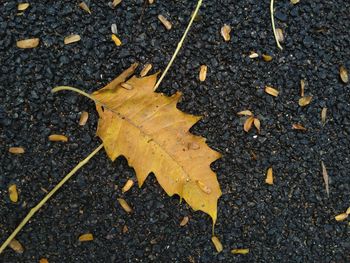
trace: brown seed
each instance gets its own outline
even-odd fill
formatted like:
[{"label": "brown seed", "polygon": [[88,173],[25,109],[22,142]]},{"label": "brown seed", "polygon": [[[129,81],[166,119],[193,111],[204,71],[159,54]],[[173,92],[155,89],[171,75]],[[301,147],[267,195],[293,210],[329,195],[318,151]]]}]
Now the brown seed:
[{"label": "brown seed", "polygon": [[131,213],[132,211],[132,209],[125,200],[121,198],[117,198],[118,201],[124,210],[125,211],[128,213]]},{"label": "brown seed", "polygon": [[343,66],[341,66],[339,70],[340,77],[341,79],[344,83],[348,83],[349,80],[348,75],[347,69]]},{"label": "brown seed", "polygon": [[238,111],[237,115],[248,116],[253,116],[253,113],[249,110],[244,110],[239,112]]},{"label": "brown seed", "polygon": [[270,185],[274,184],[273,183],[273,171],[271,166],[270,168],[268,168],[266,177],[265,182]]},{"label": "brown seed", "polygon": [[124,193],[130,190],[133,185],[134,185],[134,181],[130,179],[125,183],[125,184],[122,189],[123,194]]},{"label": "brown seed", "polygon": [[30,4],[28,3],[19,3],[18,6],[17,10],[20,11],[24,11],[28,8]]},{"label": "brown seed", "polygon": [[171,22],[166,19],[163,15],[158,15],[158,18],[167,30],[169,30],[173,27],[172,26]]},{"label": "brown seed", "polygon": [[143,68],[140,74],[141,77],[143,77],[147,75],[148,73],[152,68],[152,64],[148,63],[143,67]]},{"label": "brown seed", "polygon": [[80,36],[76,34],[71,34],[73,35],[70,35],[64,38],[64,44],[68,45],[69,44],[77,42],[81,40],[81,37]]},{"label": "brown seed", "polygon": [[129,231],[128,227],[125,225],[124,224],[122,232],[125,234],[126,233]]},{"label": "brown seed", "polygon": [[15,154],[23,154],[25,151],[23,147],[10,147],[9,150],[10,153]]},{"label": "brown seed", "polygon": [[113,0],[112,5],[113,9],[114,8],[122,2],[122,0]]},{"label": "brown seed", "polygon": [[17,240],[16,239],[12,239],[10,243],[9,242],[9,247],[15,251],[16,252],[22,254],[24,252],[24,248],[21,243]]},{"label": "brown seed", "polygon": [[83,1],[83,3],[82,1],[79,5],[79,7],[90,14],[91,14],[91,11],[87,4]]},{"label": "brown seed", "polygon": [[154,0],[148,0],[149,5],[150,4],[153,4],[154,2]]},{"label": "brown seed", "polygon": [[205,65],[201,65],[199,75],[199,79],[201,82],[205,81],[207,73],[207,66]]},{"label": "brown seed", "polygon": [[233,254],[240,254],[244,255],[249,253],[249,249],[247,248],[243,249],[232,249],[231,252]]},{"label": "brown seed", "polygon": [[340,214],[336,216],[335,215],[335,220],[338,221],[342,221],[346,219],[347,219],[348,215],[347,213],[343,213],[341,214]]},{"label": "brown seed", "polygon": [[183,218],[180,223],[180,226],[184,226],[189,222],[189,218],[190,217],[187,216],[183,217]]},{"label": "brown seed", "polygon": [[254,119],[253,123],[256,128],[258,131],[259,134],[260,132],[260,128],[261,124],[259,119],[258,118],[254,118]]},{"label": "brown seed", "polygon": [[132,90],[133,88],[133,86],[131,84],[124,82],[125,83],[121,83],[121,87],[125,88],[123,89]]},{"label": "brown seed", "polygon": [[8,189],[9,195],[10,200],[14,203],[18,202],[18,195],[17,186],[15,184],[11,184],[13,185],[10,185]]},{"label": "brown seed", "polygon": [[223,24],[225,25],[221,27],[221,34],[224,39],[226,42],[230,40],[232,38],[230,37],[231,27],[229,25],[225,24]]},{"label": "brown seed", "polygon": [[220,241],[216,236],[212,236],[211,241],[212,239],[212,242],[214,245],[218,253],[220,253],[223,249],[223,247]]},{"label": "brown seed", "polygon": [[250,52],[249,58],[253,59],[259,57],[258,53],[254,52]]},{"label": "brown seed", "polygon": [[300,124],[297,123],[292,125],[292,129],[299,130],[301,130],[306,131],[307,129],[303,126]]},{"label": "brown seed", "polygon": [[91,241],[95,238],[93,238],[93,234],[89,233],[85,233],[87,234],[81,234],[83,235],[79,236],[79,241],[82,242]]},{"label": "brown seed", "polygon": [[324,126],[326,122],[327,111],[327,108],[323,108],[321,112],[321,121]]},{"label": "brown seed", "polygon": [[68,140],[69,139],[65,136],[63,135],[53,134],[49,136],[49,141],[54,141],[54,142],[58,141],[63,142],[67,142]]},{"label": "brown seed", "polygon": [[48,259],[44,258],[41,258],[39,261],[39,263],[49,263]]},{"label": "brown seed", "polygon": [[265,92],[270,95],[276,97],[278,96],[279,92],[279,91],[269,86],[265,86]]},{"label": "brown seed", "polygon": [[112,34],[111,37],[114,42],[116,46],[121,46],[122,44],[121,40],[114,34]]},{"label": "brown seed", "polygon": [[299,106],[303,107],[308,105],[308,103],[309,105],[312,99],[312,96],[306,96],[299,99]]},{"label": "brown seed", "polygon": [[254,121],[254,117],[252,116],[248,118],[247,119],[244,124],[244,128],[243,126],[245,132],[249,132],[249,129],[250,131],[252,125]]},{"label": "brown seed", "polygon": [[302,78],[300,81],[300,93],[301,97],[304,97],[305,83],[305,82]]},{"label": "brown seed", "polygon": [[273,59],[272,56],[264,54],[263,53],[262,57],[264,61],[268,62],[272,60]]},{"label": "brown seed", "polygon": [[325,165],[323,161],[321,161],[322,171],[322,173],[325,185],[326,192],[329,197],[329,176]]},{"label": "brown seed", "polygon": [[18,40],[16,44],[18,48],[26,49],[30,48],[34,48],[38,46],[40,41],[39,38],[30,38],[32,39]]},{"label": "brown seed", "polygon": [[89,116],[88,112],[84,111],[83,111],[80,116],[79,123],[80,126],[84,126],[85,125],[87,121]]},{"label": "brown seed", "polygon": [[277,40],[282,43],[284,42],[284,39],[283,30],[279,28],[277,28],[276,31]]},{"label": "brown seed", "polygon": [[211,188],[202,182],[198,180],[196,180],[196,182],[199,187],[204,193],[209,194],[211,193]]}]

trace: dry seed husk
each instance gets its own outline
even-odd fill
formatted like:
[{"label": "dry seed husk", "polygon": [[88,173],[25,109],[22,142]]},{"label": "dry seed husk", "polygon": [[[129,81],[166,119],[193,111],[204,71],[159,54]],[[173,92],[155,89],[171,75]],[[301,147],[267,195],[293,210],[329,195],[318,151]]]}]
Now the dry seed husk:
[{"label": "dry seed husk", "polygon": [[212,236],[211,241],[212,239],[212,242],[214,245],[218,253],[220,253],[223,249],[223,247],[220,241],[216,236]]},{"label": "dry seed husk", "polygon": [[249,56],[249,58],[253,59],[259,57],[258,53],[254,52],[251,52]]},{"label": "dry seed husk", "polygon": [[292,129],[299,130],[307,131],[306,130],[306,128],[300,124],[297,123],[292,125]]},{"label": "dry seed husk", "polygon": [[270,168],[268,168],[265,181],[267,184],[272,185],[273,183],[273,171],[271,166]]},{"label": "dry seed husk", "polygon": [[69,44],[77,42],[81,40],[81,37],[80,36],[76,34],[71,34],[73,35],[70,35],[64,38],[64,44],[68,45]]},{"label": "dry seed husk", "polygon": [[127,225],[124,225],[123,228],[122,232],[124,233],[124,234],[128,232],[129,229],[128,229]]},{"label": "dry seed husk", "polygon": [[121,40],[114,34],[112,34],[111,37],[114,42],[116,46],[121,46],[122,44]]},{"label": "dry seed husk", "polygon": [[85,125],[87,121],[89,116],[88,112],[84,111],[83,111],[80,116],[79,124],[80,126],[84,126]]},{"label": "dry seed husk", "polygon": [[24,252],[24,248],[21,243],[17,240],[16,239],[12,239],[10,243],[9,242],[9,247],[15,251],[16,253],[20,253],[20,254]]},{"label": "dry seed husk", "polygon": [[233,254],[240,254],[244,255],[249,253],[249,249],[247,248],[243,249],[232,249],[231,252]]},{"label": "dry seed husk", "polygon": [[10,147],[9,150],[10,153],[15,154],[23,154],[25,151],[23,147]]},{"label": "dry seed husk", "polygon": [[132,211],[132,209],[128,204],[123,198],[117,198],[117,199],[121,206],[124,210],[125,211],[128,213],[131,213]]},{"label": "dry seed husk", "polygon": [[312,99],[312,96],[306,96],[299,99],[299,106],[303,107],[308,105],[308,103],[309,105]]},{"label": "dry seed husk", "polygon": [[48,259],[44,258],[41,258],[39,261],[39,263],[49,263]]},{"label": "dry seed husk", "polygon": [[247,132],[250,130],[252,125],[254,121],[254,117],[252,116],[248,118],[247,119],[244,124],[244,131]]},{"label": "dry seed husk", "polygon": [[296,4],[300,2],[300,0],[290,0],[291,3],[295,5]]},{"label": "dry seed husk", "polygon": [[199,75],[199,79],[201,82],[205,81],[207,73],[207,66],[205,65],[201,65]]},{"label": "dry seed husk", "polygon": [[265,88],[265,92],[270,95],[276,97],[278,96],[279,92],[279,91],[269,86],[266,86]]},{"label": "dry seed husk", "polygon": [[338,221],[345,221],[343,220],[347,219],[348,215],[347,213],[341,213],[343,214],[338,214],[340,215],[335,216],[335,220]]},{"label": "dry seed husk", "polygon": [[303,97],[304,97],[305,83],[305,82],[302,78],[300,81],[300,96]]},{"label": "dry seed husk", "polygon": [[350,207],[348,207],[345,213],[348,215],[350,215]]},{"label": "dry seed husk", "polygon": [[117,26],[115,23],[111,25],[111,31],[113,34],[117,34]]},{"label": "dry seed husk", "polygon": [[82,1],[79,5],[79,7],[90,14],[91,14],[91,11],[87,4],[83,1],[83,3]]},{"label": "dry seed husk", "polygon": [[238,111],[237,115],[248,116],[253,116],[253,113],[249,110],[244,110],[239,112]]},{"label": "dry seed husk", "polygon": [[125,183],[125,184],[122,189],[123,194],[124,193],[130,190],[133,185],[134,185],[134,181],[130,179]]},{"label": "dry seed husk", "polygon": [[347,69],[343,66],[341,66],[339,70],[340,77],[341,79],[344,83],[348,83],[349,80],[348,75]]},{"label": "dry seed husk", "polygon": [[326,122],[327,112],[327,108],[323,108],[321,112],[321,121],[324,126]]},{"label": "dry seed husk", "polygon": [[53,134],[49,136],[49,140],[52,141],[57,142],[55,141],[66,142],[68,141],[68,138],[65,136],[63,135]]},{"label": "dry seed husk", "polygon": [[10,200],[14,203],[18,202],[18,195],[17,186],[15,184],[11,184],[13,185],[10,185],[8,189],[9,195]]},{"label": "dry seed husk", "polygon": [[277,28],[276,31],[277,38],[280,43],[283,43],[284,41],[284,39],[283,30],[279,28]]},{"label": "dry seed husk", "polygon": [[222,36],[226,42],[230,40],[232,38],[230,37],[231,27],[229,25],[225,24],[223,24],[225,25],[221,27],[221,31],[220,31]]},{"label": "dry seed husk", "polygon": [[140,71],[140,76],[143,77],[147,75],[148,73],[152,68],[152,64],[148,63],[143,67],[143,68],[141,72]]},{"label": "dry seed husk", "polygon": [[272,60],[273,59],[272,56],[264,54],[263,53],[262,57],[264,61],[268,62]]},{"label": "dry seed husk", "polygon": [[321,161],[322,171],[322,173],[325,185],[326,192],[329,197],[329,176],[325,165],[323,161]]},{"label": "dry seed husk", "polygon": [[166,19],[163,15],[158,15],[158,18],[167,30],[170,30],[172,27],[172,25],[170,21]]},{"label": "dry seed husk", "polygon": [[196,180],[197,185],[198,185],[201,190],[202,191],[207,194],[209,195],[211,192],[211,188],[209,186],[198,180]]},{"label": "dry seed husk", "polygon": [[113,0],[112,5],[113,9],[114,8],[122,2],[122,0]]},{"label": "dry seed husk", "polygon": [[150,4],[153,4],[154,2],[154,0],[148,0],[149,5]]},{"label": "dry seed husk", "polygon": [[79,241],[82,242],[91,241],[95,238],[93,238],[93,234],[89,233],[85,233],[87,234],[81,234],[83,235],[79,236]]},{"label": "dry seed husk", "polygon": [[125,82],[120,84],[122,88],[123,87],[124,89],[131,90],[133,89],[133,86],[130,84]]},{"label": "dry seed husk", "polygon": [[17,41],[16,44],[18,48],[26,49],[29,48],[34,48],[38,46],[40,41],[39,38],[32,38],[30,39],[26,39]]},{"label": "dry seed husk", "polygon": [[24,11],[31,5],[28,3],[19,3],[18,6],[17,10],[20,11]]},{"label": "dry seed husk", "polygon": [[180,223],[180,226],[185,226],[189,221],[189,217],[188,216],[184,216]]},{"label": "dry seed husk", "polygon": [[260,134],[260,128],[261,124],[259,119],[258,118],[254,118],[254,119],[253,123],[256,128]]}]

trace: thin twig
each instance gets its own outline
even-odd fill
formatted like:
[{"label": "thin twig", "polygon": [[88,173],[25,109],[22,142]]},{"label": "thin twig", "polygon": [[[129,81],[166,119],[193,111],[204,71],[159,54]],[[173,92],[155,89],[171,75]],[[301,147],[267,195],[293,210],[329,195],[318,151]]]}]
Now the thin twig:
[{"label": "thin twig", "polygon": [[167,72],[171,66],[177,55],[183,44],[184,40],[185,39],[194,20],[197,14],[202,3],[202,0],[198,0],[197,5],[193,13],[189,23],[181,39],[177,45],[177,47],[171,59],[166,68],[159,79],[154,88],[154,91],[158,88],[161,82],[167,73]]},{"label": "thin twig", "polygon": [[103,144],[100,145],[82,161],[78,163],[78,165],[73,168],[52,190],[33,208],[30,211],[22,221],[6,240],[1,246],[0,249],[0,255],[3,251],[18,233],[27,223],[33,216],[48,200],[52,195],[56,193],[56,191],[60,189],[79,169],[83,166],[98,152],[103,148]]},{"label": "thin twig", "polygon": [[274,0],[271,0],[270,5],[270,9],[271,19],[272,27],[276,43],[279,49],[280,48],[282,51],[283,49],[279,42],[277,34],[275,27],[274,18]]}]

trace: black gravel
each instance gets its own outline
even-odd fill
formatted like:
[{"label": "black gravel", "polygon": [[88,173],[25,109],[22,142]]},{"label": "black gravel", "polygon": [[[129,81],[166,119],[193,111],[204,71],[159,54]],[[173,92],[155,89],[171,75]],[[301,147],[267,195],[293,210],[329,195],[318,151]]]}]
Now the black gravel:
[{"label": "black gravel", "polygon": [[[280,51],[276,46],[271,27],[268,1],[243,0],[239,1],[205,1],[182,50],[161,86],[160,91],[170,94],[180,90],[184,95],[179,108],[187,112],[206,116],[193,129],[194,133],[206,137],[211,147],[223,153],[223,158],[212,165],[218,176],[223,192],[220,200],[216,233],[224,245],[224,252],[217,254],[211,242],[211,220],[205,213],[193,211],[176,197],[168,197],[151,175],[141,190],[135,187],[124,196],[135,210],[130,216],[118,206],[116,198],[121,196],[121,188],[128,178],[136,178],[123,157],[112,163],[102,151],[90,161],[30,222],[16,238],[26,247],[22,255],[8,249],[0,256],[0,262],[36,262],[44,256],[51,262],[280,262],[350,262],[349,222],[335,222],[334,216],[345,211],[350,201],[350,96],[349,85],[342,84],[338,74],[340,64],[350,69],[350,4],[349,0],[303,1],[294,6],[287,1],[276,1],[276,24],[285,31],[284,50]],[[91,92],[103,86],[134,62],[153,63],[153,72],[165,68],[186,26],[196,1],[159,1],[150,6],[142,0],[125,1],[116,9],[111,9],[106,1],[87,1],[92,11],[92,16],[79,9],[77,1],[31,1],[31,5],[22,16],[17,16],[16,1],[4,1],[0,5],[0,222],[0,243],[4,240],[33,206],[45,195],[44,189],[50,189],[73,167],[100,144],[95,135],[97,119],[93,103],[83,97],[67,92],[52,96],[49,90],[58,85],[70,85]],[[262,121],[261,133],[243,131],[242,121],[235,113],[247,109],[252,110]],[[16,47],[16,40],[38,36],[41,40],[39,48],[22,51]],[[306,79],[306,94],[314,96],[311,104],[303,108],[298,106],[300,79]],[[15,205],[9,201],[7,187],[14,182],[20,191],[20,201]],[[330,196],[326,194],[320,166],[321,159],[326,164],[330,178]],[[220,35],[220,28],[225,23],[232,26],[232,40],[226,44]],[[53,143],[48,141],[48,134],[61,133],[69,137],[69,143]],[[265,171],[270,165],[274,168],[275,183],[272,187],[265,184]],[[209,65],[208,80],[199,84],[198,71],[201,64]],[[81,42],[64,46],[63,38],[72,33],[81,35]],[[124,45],[116,47],[110,37],[113,22]],[[273,56],[272,62],[248,58],[250,51]],[[80,112],[86,110],[90,115],[88,124],[82,128],[77,124]],[[162,14],[174,24],[169,32],[158,21],[157,14]],[[264,93],[264,85],[276,87],[281,93],[276,99]],[[23,146],[27,152],[20,156],[7,153],[10,146]],[[79,243],[78,236],[87,232],[93,233],[95,238],[93,242]],[[249,255],[231,255],[232,248],[250,248]],[[322,107],[328,107],[327,124],[322,126],[320,115]],[[300,123],[308,129],[305,133],[291,129],[292,123]],[[184,227],[178,226],[183,216],[190,216],[189,224]],[[252,151],[257,155],[257,160],[251,159]],[[123,234],[124,225],[130,230]]]}]

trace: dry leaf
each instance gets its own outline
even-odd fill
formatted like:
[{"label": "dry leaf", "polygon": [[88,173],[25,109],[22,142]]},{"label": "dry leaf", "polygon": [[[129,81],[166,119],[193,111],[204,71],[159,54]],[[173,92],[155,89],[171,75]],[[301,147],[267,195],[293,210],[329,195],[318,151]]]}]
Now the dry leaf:
[{"label": "dry leaf", "polygon": [[258,53],[254,52],[250,52],[249,58],[253,59],[259,57]]},{"label": "dry leaf", "polygon": [[[209,148],[202,137],[193,135],[188,131],[194,124],[199,121],[200,117],[187,114],[178,110],[176,106],[182,94],[177,93],[170,97],[153,91],[157,78],[157,74],[141,78],[134,77],[128,78],[133,74],[137,64],[134,64],[105,87],[91,95],[99,102],[96,106],[99,116],[97,134],[102,140],[107,154],[113,162],[120,155],[125,156],[130,166],[134,167],[140,187],[142,186],[148,175],[153,172],[161,186],[169,196],[177,194],[182,198],[195,210],[200,210],[210,215],[215,223],[217,216],[217,200],[222,194],[215,174],[210,168],[211,163],[221,157],[219,153]],[[210,188],[211,194],[205,192],[198,181]],[[134,88],[129,90],[122,87],[122,83],[126,83]]]},{"label": "dry leaf", "polygon": [[271,166],[270,168],[268,168],[265,182],[270,185],[274,184],[273,183],[273,171]]},{"label": "dry leaf", "polygon": [[134,181],[130,179],[125,183],[125,184],[122,189],[123,194],[124,193],[130,190],[133,185],[134,185]]},{"label": "dry leaf", "polygon": [[233,254],[240,254],[244,255],[249,253],[249,249],[247,248],[243,249],[232,249],[231,252]]},{"label": "dry leaf", "polygon": [[247,119],[244,124],[244,130],[245,132],[249,132],[249,129],[250,131],[252,125],[254,121],[254,117],[252,116],[248,118]]},{"label": "dry leaf", "polygon": [[88,112],[84,111],[83,111],[80,116],[79,124],[80,126],[84,126],[85,125],[87,121],[89,116]]},{"label": "dry leaf", "polygon": [[125,211],[128,213],[131,213],[132,211],[132,209],[125,200],[121,198],[117,198],[118,201],[124,210]]},{"label": "dry leaf", "polygon": [[306,105],[310,104],[311,100],[312,100],[312,96],[306,96],[299,99],[299,106],[303,107],[304,106],[308,106]]},{"label": "dry leaf", "polygon": [[306,131],[307,129],[300,124],[296,123],[298,124],[293,124],[292,127],[292,129],[301,130]]},{"label": "dry leaf", "polygon": [[79,236],[79,241],[81,242],[92,241],[94,239],[92,234],[91,233],[87,233],[85,234],[81,234],[83,235]]},{"label": "dry leaf", "polygon": [[336,216],[335,215],[335,220],[338,221],[342,221],[346,219],[347,219],[348,215],[347,213],[343,213],[341,214],[340,214]]},{"label": "dry leaf", "polygon": [[68,45],[69,44],[77,42],[81,40],[81,37],[80,36],[76,34],[71,34],[73,35],[70,35],[64,38],[64,44]]},{"label": "dry leaf", "polygon": [[300,2],[300,0],[290,0],[291,3],[295,5],[296,4]]},{"label": "dry leaf", "polygon": [[34,48],[38,46],[40,41],[39,38],[32,38],[30,39],[20,40],[16,42],[17,47],[19,48],[26,49],[30,48]]},{"label": "dry leaf", "polygon": [[224,39],[226,42],[230,40],[231,36],[230,38],[231,27],[229,25],[225,24],[224,23],[224,27],[223,25],[221,29],[221,34]]},{"label": "dry leaf", "polygon": [[79,7],[90,14],[91,14],[91,11],[87,4],[83,1],[83,3],[82,1],[79,5]]},{"label": "dry leaf", "polygon": [[16,239],[12,239],[10,243],[9,242],[9,247],[15,251],[17,253],[23,254],[22,253],[24,252],[24,248],[21,243],[17,240]]},{"label": "dry leaf", "polygon": [[67,137],[63,135],[54,134],[49,136],[49,141],[54,141],[67,142],[68,140],[68,138]]},{"label": "dry leaf", "polygon": [[212,236],[211,241],[212,239],[212,242],[214,245],[218,253],[220,253],[223,249],[223,247],[220,241],[216,236]]},{"label": "dry leaf", "polygon": [[186,216],[184,217],[183,218],[181,222],[180,221],[180,226],[184,226],[189,222],[189,218],[190,217]]},{"label": "dry leaf", "polygon": [[15,184],[11,184],[13,185],[10,185],[8,189],[9,195],[10,200],[15,203],[18,202],[18,195],[17,186]]},{"label": "dry leaf", "polygon": [[348,215],[350,215],[350,208],[349,206],[345,213]]},{"label": "dry leaf", "polygon": [[18,6],[17,10],[20,11],[24,11],[31,5],[28,3],[19,3]]},{"label": "dry leaf", "polygon": [[301,97],[304,97],[305,83],[305,82],[302,78],[300,81],[300,93]]},{"label": "dry leaf", "polygon": [[171,22],[166,19],[163,15],[158,15],[158,18],[167,30],[169,30],[173,27],[172,26]]},{"label": "dry leaf", "polygon": [[254,119],[253,123],[256,128],[258,131],[259,134],[260,132],[260,126],[261,124],[259,119],[258,118],[254,118]]},{"label": "dry leaf", "polygon": [[238,111],[237,115],[248,116],[253,116],[253,113],[249,110],[244,110],[239,112]]},{"label": "dry leaf", "polygon": [[23,154],[25,151],[23,147],[10,147],[9,150],[10,153],[15,154]]},{"label": "dry leaf", "polygon": [[272,60],[273,59],[272,56],[264,54],[263,53],[262,57],[264,61],[268,62]]},{"label": "dry leaf", "polygon": [[322,171],[323,178],[325,183],[326,192],[329,197],[329,177],[325,166],[323,162],[324,161],[321,161]]},{"label": "dry leaf", "polygon": [[48,259],[44,258],[41,258],[39,261],[39,263],[49,263]]},{"label": "dry leaf", "polygon": [[145,65],[142,70],[140,74],[141,77],[145,77],[152,68],[152,64],[149,64],[149,63]]},{"label": "dry leaf", "polygon": [[122,0],[113,0],[112,5],[113,9],[114,8],[122,2]]},{"label": "dry leaf", "polygon": [[285,42],[284,41],[284,39],[283,30],[279,28],[276,28],[276,32],[277,40],[281,43]]},{"label": "dry leaf", "polygon": [[321,121],[324,126],[326,122],[327,111],[327,108],[323,108],[321,112]]},{"label": "dry leaf", "polygon": [[207,66],[205,65],[201,65],[199,75],[199,79],[201,82],[205,81],[207,73]]},{"label": "dry leaf", "polygon": [[343,66],[341,66],[339,70],[340,77],[341,79],[344,83],[348,83],[349,80],[348,75],[347,69]]},{"label": "dry leaf", "polygon": [[114,42],[116,46],[121,46],[122,44],[121,40],[114,34],[112,34],[111,37]]},{"label": "dry leaf", "polygon": [[265,86],[265,91],[266,93],[275,97],[277,97],[279,93],[280,92],[275,89],[269,86]]}]

